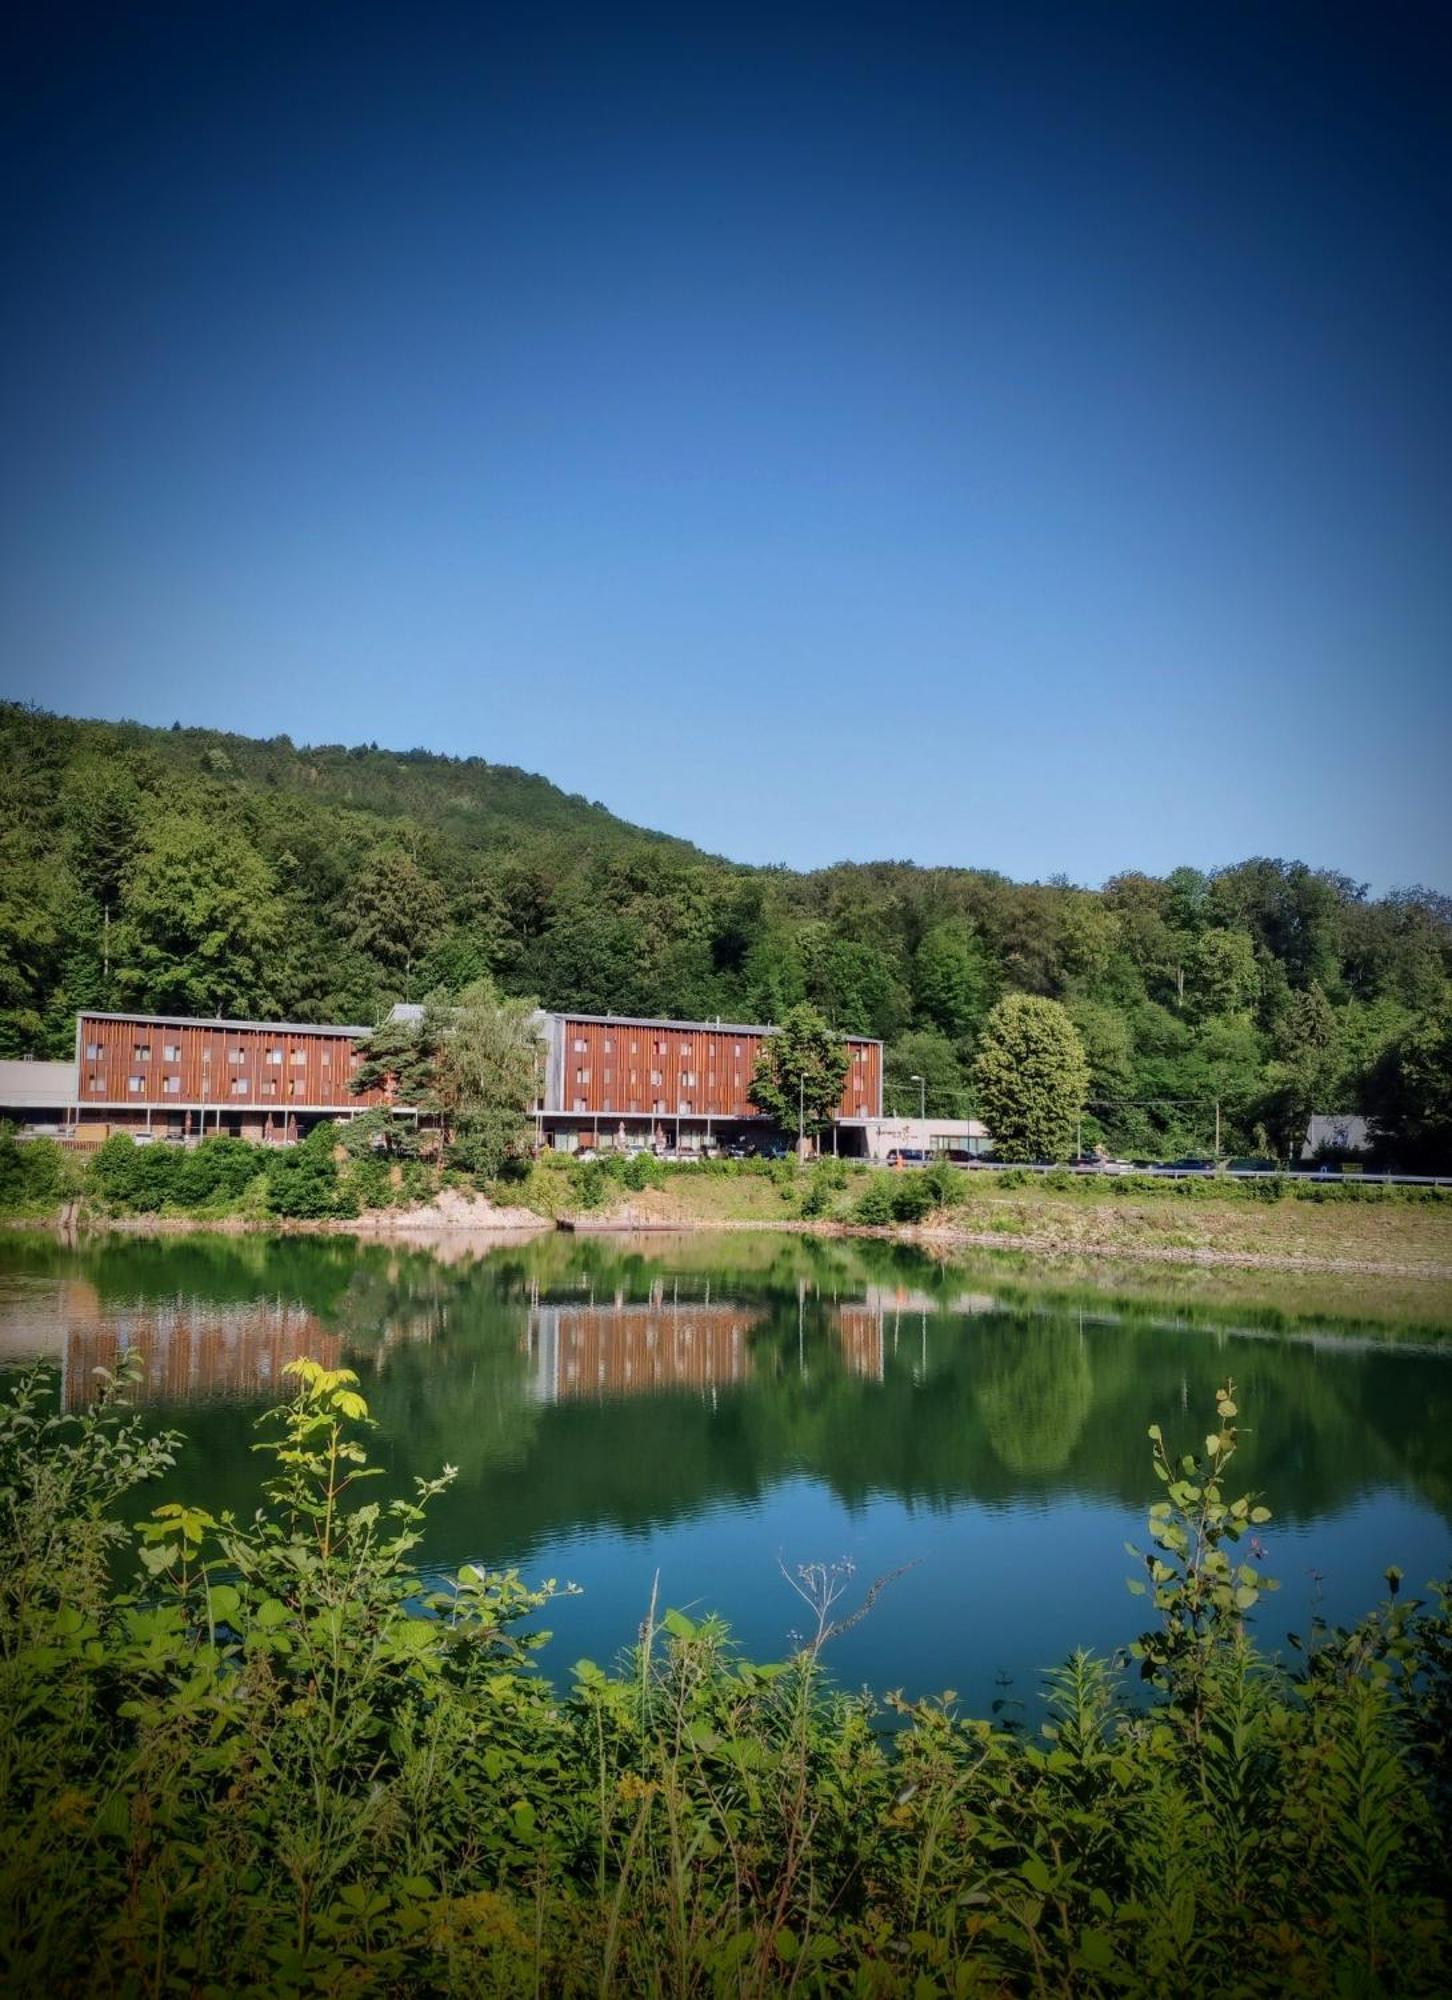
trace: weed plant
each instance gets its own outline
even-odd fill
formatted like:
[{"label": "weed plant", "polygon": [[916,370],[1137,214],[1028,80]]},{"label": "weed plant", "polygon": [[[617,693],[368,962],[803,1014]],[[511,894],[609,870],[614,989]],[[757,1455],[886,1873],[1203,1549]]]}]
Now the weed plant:
[{"label": "weed plant", "polygon": [[536,1670],[537,1619],[556,1587],[474,1567],[431,1578],[417,1564],[423,1520],[452,1469],[406,1496],[379,1498],[354,1376],[294,1363],[289,1401],[262,1421],[260,1504],[248,1518],[162,1503],[131,1527],[141,1488],[169,1471],[179,1439],[149,1434],[127,1405],[128,1377],[102,1378],[93,1409],[58,1414],[42,1372],[21,1378],[0,1408],[0,1982],[6,1992],[114,1995],[828,1995],[901,2000],[994,1995],[1431,1995],[1446,1992],[1452,1629],[1446,1596],[1389,1603],[1353,1630],[1308,1632],[1288,1665],[1258,1649],[1248,1629],[1265,1595],[1262,1500],[1230,1491],[1239,1411],[1227,1382],[1204,1440],[1183,1452],[1151,1430],[1158,1493],[1133,1581],[1155,1616],[1123,1662],[1077,1655],[1046,1676],[1046,1721],[1033,1733],[962,1715],[952,1694],[917,1702],[842,1694],[827,1673],[832,1639],[872,1603],[848,1609],[849,1573],[815,1567],[797,1573],[807,1632],[785,1661],[749,1662],[720,1622],[650,1605],[633,1651],[613,1668],[581,1661],[561,1694]]}]

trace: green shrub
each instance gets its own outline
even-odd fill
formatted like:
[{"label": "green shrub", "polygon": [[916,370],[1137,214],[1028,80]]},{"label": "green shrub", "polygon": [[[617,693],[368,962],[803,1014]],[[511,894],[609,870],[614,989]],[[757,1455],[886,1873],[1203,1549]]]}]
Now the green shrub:
[{"label": "green shrub", "polygon": [[128,1134],[113,1134],[99,1147],[90,1162],[88,1180],[89,1189],[107,1205],[126,1212],[153,1213],[174,1198],[184,1159],[183,1151],[164,1142],[136,1143]]},{"label": "green shrub", "polygon": [[233,1138],[217,1136],[204,1139],[194,1148],[182,1153],[173,1178],[173,1199],[183,1206],[194,1207],[235,1201],[264,1168],[267,1156],[262,1149]]},{"label": "green shrub", "polygon": [[877,1227],[885,1226],[894,1221],[893,1176],[885,1173],[873,1174],[858,1196],[852,1210],[852,1218],[858,1225]]},{"label": "green shrub", "polygon": [[275,1151],[267,1163],[266,1204],[269,1212],[281,1218],[305,1220],[354,1217],[359,1212],[357,1199],[342,1182],[333,1155],[338,1136],[331,1122],[320,1123],[296,1146]]},{"label": "green shrub", "polygon": [[17,1212],[54,1203],[69,1195],[75,1186],[75,1173],[64,1149],[53,1140],[44,1138],[20,1140],[9,1130],[0,1125],[0,1212]]},{"label": "green shrub", "polygon": [[898,1173],[891,1182],[889,1197],[892,1218],[896,1223],[913,1224],[920,1222],[936,1205],[935,1189],[926,1171],[912,1170]]},{"label": "green shrub", "polygon": [[620,1173],[620,1178],[626,1187],[635,1192],[641,1192],[648,1188],[661,1186],[667,1176],[663,1164],[648,1152],[640,1151],[625,1158]]},{"label": "green shrub", "polygon": [[369,1415],[352,1374],[300,1361],[288,1369],[291,1400],[264,1420],[260,1504],[214,1516],[204,1505],[163,1503],[131,1530],[141,1488],[169,1472],[180,1440],[148,1435],[112,1384],[98,1409],[58,1417],[35,1374],[0,1402],[0,1843],[5,1859],[0,1975],[11,1993],[633,1995],[1079,1996],[1229,1995],[1430,1997],[1445,1992],[1452,1862],[1452,1622],[1445,1590],[1422,1606],[1393,1600],[1350,1632],[1317,1631],[1298,1666],[1257,1652],[1251,1629],[1268,1582],[1255,1548],[1267,1508],[1229,1486],[1239,1412],[1227,1381],[1204,1442],[1153,1440],[1158,1491],[1135,1587],[1149,1608],[1132,1691],[1116,1664],[1078,1652],[1048,1676],[1044,1726],[1034,1734],[961,1714],[952,1697],[916,1702],[837,1693],[826,1674],[833,1637],[871,1607],[843,1601],[847,1570],[811,1564],[796,1572],[807,1635],[785,1661],[748,1661],[718,1619],[650,1608],[637,1645],[614,1673],[582,1660],[560,1694],[530,1668],[553,1584],[528,1589],[514,1571],[421,1574],[421,1530],[450,1473],[388,1501],[368,1479]]},{"label": "green shrub", "polygon": [[571,1191],[575,1204],[583,1210],[599,1209],[606,1201],[611,1179],[603,1163],[597,1159],[576,1163],[571,1175]]}]

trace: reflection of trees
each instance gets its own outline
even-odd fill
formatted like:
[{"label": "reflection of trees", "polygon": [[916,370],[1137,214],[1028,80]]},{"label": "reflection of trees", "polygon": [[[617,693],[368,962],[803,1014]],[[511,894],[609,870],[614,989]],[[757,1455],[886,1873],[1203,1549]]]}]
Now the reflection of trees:
[{"label": "reflection of trees", "polygon": [[[1276,1311],[1238,1312],[1244,1331],[1217,1326],[1211,1313],[1078,1293],[1066,1299],[889,1246],[782,1238],[619,1243],[559,1235],[444,1265],[421,1249],[332,1238],[111,1239],[76,1249],[37,1239],[5,1246],[6,1270],[86,1295],[95,1340],[122,1322],[230,1327],[239,1334],[227,1359],[181,1367],[160,1383],[158,1414],[194,1440],[175,1485],[213,1505],[250,1506],[259,1473],[248,1418],[276,1393],[255,1350],[269,1326],[358,1368],[380,1426],[377,1449],[400,1487],[450,1461],[461,1468],[433,1530],[439,1555],[522,1553],[542,1538],[583,1528],[641,1529],[725,1499],[749,1499],[802,1471],[855,1507],[880,1492],[929,1506],[1095,1495],[1138,1507],[1153,1496],[1144,1430],[1158,1420],[1173,1443],[1195,1441],[1216,1382],[1234,1373],[1247,1423],[1238,1473],[1266,1493],[1280,1522],[1317,1518],[1372,1490],[1407,1485],[1452,1519],[1452,1356],[1281,1336]],[[530,1336],[544,1310],[575,1316],[580,1371],[612,1393],[542,1404]],[[648,1324],[669,1328],[670,1353],[638,1347]],[[226,1397],[183,1406],[207,1375]]]},{"label": "reflection of trees", "polygon": [[1058,1471],[1068,1463],[1094,1403],[1094,1386],[1085,1339],[1064,1336],[1064,1329],[1039,1323],[1022,1327],[1008,1348],[998,1347],[989,1364],[980,1371],[975,1391],[989,1440],[1000,1462],[1013,1473],[1037,1475]]}]

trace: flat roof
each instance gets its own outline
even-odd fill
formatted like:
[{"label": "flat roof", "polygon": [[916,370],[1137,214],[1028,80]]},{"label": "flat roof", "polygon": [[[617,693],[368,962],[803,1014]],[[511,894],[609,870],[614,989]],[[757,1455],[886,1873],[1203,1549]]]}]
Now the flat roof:
[{"label": "flat roof", "polygon": [[77,1072],[74,1060],[54,1061],[21,1058],[0,1060],[0,1106],[42,1108],[68,1103],[75,1095]]},{"label": "flat roof", "polygon": [[76,1021],[105,1021],[148,1025],[270,1032],[282,1034],[322,1034],[357,1038],[373,1035],[375,1029],[367,1026],[244,1020],[216,1017],[186,1017],[135,1012],[108,1012],[80,1010]]},{"label": "flat roof", "polygon": [[[713,1020],[706,1021],[607,1014],[596,1014],[566,1010],[545,1010],[550,1019],[600,1025],[651,1028],[695,1032],[715,1032],[758,1036],[775,1035],[783,1031],[777,1024],[744,1024]],[[881,1038],[843,1032],[840,1038],[846,1041],[881,1046]]]}]

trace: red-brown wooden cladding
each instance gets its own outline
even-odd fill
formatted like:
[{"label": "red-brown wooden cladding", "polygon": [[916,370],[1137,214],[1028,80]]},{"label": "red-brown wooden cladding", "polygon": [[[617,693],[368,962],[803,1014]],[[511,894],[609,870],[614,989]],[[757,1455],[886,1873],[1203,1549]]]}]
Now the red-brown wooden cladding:
[{"label": "red-brown wooden cladding", "polygon": [[[566,1016],[562,1018],[563,1052],[560,1103],[551,1110],[587,1115],[648,1114],[664,1117],[743,1119],[761,1116],[749,1095],[757,1058],[766,1035],[761,1031],[594,1020]],[[837,1115],[843,1117],[878,1116],[881,1103],[881,1045],[874,1041],[847,1038],[849,1064]]]},{"label": "red-brown wooden cladding", "polygon": [[172,1021],[164,1017],[85,1015],[78,1017],[78,1105],[180,1110],[198,1108],[245,1114],[361,1109],[385,1099],[380,1088],[353,1095],[348,1084],[358,1061],[358,1032],[341,1029]]}]

